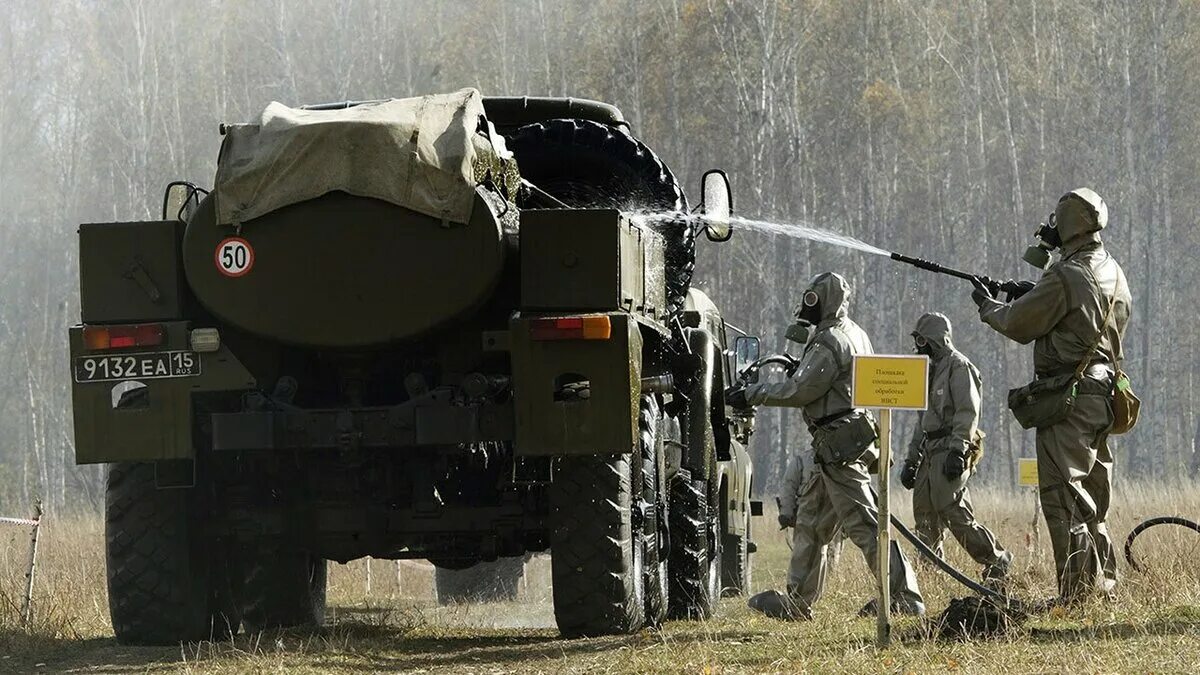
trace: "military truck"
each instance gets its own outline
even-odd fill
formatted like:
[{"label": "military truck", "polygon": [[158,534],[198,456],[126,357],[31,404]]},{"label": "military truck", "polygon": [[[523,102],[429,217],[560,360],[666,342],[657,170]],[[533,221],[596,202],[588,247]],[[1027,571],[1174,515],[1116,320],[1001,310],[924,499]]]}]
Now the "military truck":
[{"label": "military truck", "polygon": [[[107,463],[106,530],[108,589],[113,628],[123,644],[158,644],[323,622],[328,561],[418,558],[450,571],[550,551],[555,619],[564,636],[624,633],[674,617],[708,617],[720,592],[744,592],[750,579],[750,467],[744,423],[726,409],[722,392],[738,364],[754,360],[757,341],[744,336],[733,350],[716,305],[690,284],[698,233],[727,240],[731,190],[722,171],[704,175],[702,204],[692,213],[671,170],[633,133],[615,106],[578,99],[490,97],[465,89],[448,95],[291,108],[273,102],[253,123],[225,125],[213,190],[178,180],[167,187],[159,221],[84,224],[79,227],[81,323],[69,329],[77,462]],[[495,567],[518,576],[520,564]]]}]

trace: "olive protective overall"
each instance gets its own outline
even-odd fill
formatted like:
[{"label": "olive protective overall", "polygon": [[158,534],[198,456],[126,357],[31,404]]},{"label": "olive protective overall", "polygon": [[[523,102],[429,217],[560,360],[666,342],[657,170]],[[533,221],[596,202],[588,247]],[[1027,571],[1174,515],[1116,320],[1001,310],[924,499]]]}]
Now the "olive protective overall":
[{"label": "olive protective overall", "polygon": [[[810,446],[792,454],[786,466],[783,480],[782,491],[779,497],[779,525],[791,528],[792,548],[793,555],[788,569],[794,569],[802,563],[794,556],[799,547],[796,540],[799,535],[796,526],[799,497],[807,479],[816,474],[815,457]],[[838,528],[827,547],[826,556],[826,564],[830,569],[837,563],[846,535]]]},{"label": "olive protective overall", "polygon": [[[750,385],[745,392],[749,404],[800,408],[813,436],[814,469],[799,490],[795,511],[794,547],[788,578],[788,596],[802,616],[808,616],[823,592],[828,570],[827,548],[840,528],[862,551],[870,570],[876,572],[878,509],[867,468],[878,459],[878,450],[872,441],[858,447],[855,434],[842,434],[844,426],[872,423],[868,412],[851,407],[852,356],[874,352],[866,333],[846,316],[850,287],[842,276],[828,272],[815,277],[808,288],[820,297],[820,316],[794,376],[785,382]],[[892,542],[890,572],[891,599],[902,611],[923,612],[923,601],[913,569],[896,543]],[[830,461],[833,456],[852,457],[844,461]],[[842,437],[851,439],[852,448],[842,443]]]},{"label": "olive protective overall", "polygon": [[[1113,420],[1110,406],[1115,370],[1122,359],[1121,342],[1131,315],[1131,298],[1126,278],[1119,264],[1105,249],[1098,233],[1107,218],[1107,208],[1100,209],[1074,192],[1063,196],[1056,208],[1056,221],[1062,243],[1062,256],[1026,295],[1007,304],[988,297],[980,301],[980,319],[1002,334],[1020,344],[1034,343],[1034,370],[1038,380],[1073,372],[1089,354],[1099,335],[1098,347],[1084,370],[1076,402],[1065,419],[1036,431],[1040,497],[1054,553],[1060,598],[1065,601],[1077,601],[1097,587],[1110,594],[1117,581],[1116,558],[1106,522],[1109,507],[1113,461],[1106,439]],[[1104,322],[1111,304],[1112,317]]]},{"label": "olive protective overall", "polygon": [[947,528],[976,563],[985,566],[984,577],[998,577],[1006,574],[1013,556],[1001,547],[993,533],[976,520],[967,485],[973,467],[965,460],[966,470],[955,478],[950,477],[943,467],[949,457],[956,456],[965,459],[971,456],[973,439],[978,426],[981,403],[981,379],[978,369],[953,345],[951,322],[941,313],[927,313],[918,320],[912,336],[925,343],[924,350],[931,358],[928,410],[920,412],[909,447],[906,464],[917,467],[913,496],[913,510],[919,537],[940,556],[944,532]]}]

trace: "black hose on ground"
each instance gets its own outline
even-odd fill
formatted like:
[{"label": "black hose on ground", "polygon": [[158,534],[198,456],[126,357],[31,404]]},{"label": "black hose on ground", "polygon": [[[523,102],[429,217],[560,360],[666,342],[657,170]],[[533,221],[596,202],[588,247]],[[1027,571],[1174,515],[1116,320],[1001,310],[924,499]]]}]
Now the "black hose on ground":
[{"label": "black hose on ground", "polygon": [[[980,584],[971,579],[940,557],[913,533],[895,516],[890,517],[891,522],[918,551],[944,572],[969,589],[999,602],[1008,608],[1017,608],[1022,605],[1018,600]],[[1127,537],[1124,548],[1125,559],[1133,569],[1139,572],[1145,572],[1133,556],[1133,545],[1137,537],[1146,530],[1154,526],[1168,524],[1182,526],[1200,534],[1200,523],[1177,516],[1162,516],[1148,519],[1136,526]]]},{"label": "black hose on ground", "polygon": [[1162,516],[1148,519],[1136,526],[1127,537],[1124,548],[1124,554],[1127,561],[1132,568],[1139,572],[1144,572],[1133,556],[1132,546],[1136,538],[1143,532],[1151,527],[1163,524],[1171,524],[1183,526],[1200,534],[1200,524],[1184,518],[1175,516]]},{"label": "black hose on ground", "polygon": [[1023,604],[1018,600],[976,582],[955,568],[938,555],[912,532],[896,516],[890,516],[891,523],[916,547],[918,551],[944,572],[969,589],[998,602],[1006,609],[1019,609]]}]

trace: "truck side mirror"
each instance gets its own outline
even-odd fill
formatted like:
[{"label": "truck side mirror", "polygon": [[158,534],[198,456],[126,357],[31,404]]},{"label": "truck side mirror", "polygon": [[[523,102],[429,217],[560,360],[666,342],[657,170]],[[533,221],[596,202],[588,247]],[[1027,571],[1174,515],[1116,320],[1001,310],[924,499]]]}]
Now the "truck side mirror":
[{"label": "truck side mirror", "polygon": [[[738,336],[735,341],[734,346],[735,373],[738,377],[760,358],[760,341],[758,337],[752,336]],[[748,383],[758,382],[758,371],[749,374]]]},{"label": "truck side mirror", "polygon": [[730,220],[732,213],[732,197],[730,184],[726,173],[718,168],[706,172],[702,178],[702,193],[701,212],[703,217],[706,237],[711,241],[720,242],[729,240],[732,234]]},{"label": "truck side mirror", "polygon": [[201,193],[208,194],[187,181],[175,181],[169,183],[164,193],[162,213],[162,220],[172,220],[179,219],[187,221],[198,206],[201,198]]}]

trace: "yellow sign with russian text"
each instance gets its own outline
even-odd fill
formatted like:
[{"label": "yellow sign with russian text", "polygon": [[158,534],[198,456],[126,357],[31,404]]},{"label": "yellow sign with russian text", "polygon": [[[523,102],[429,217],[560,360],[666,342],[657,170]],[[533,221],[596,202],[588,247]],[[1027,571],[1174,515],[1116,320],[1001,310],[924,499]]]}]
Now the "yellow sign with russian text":
[{"label": "yellow sign with russian text", "polygon": [[862,355],[853,357],[852,405],[857,408],[873,408],[903,410],[925,410],[928,406],[928,389],[929,357],[921,355]]},{"label": "yellow sign with russian text", "polygon": [[1023,486],[1031,486],[1035,487],[1039,486],[1037,458],[1018,458],[1018,485]]}]

